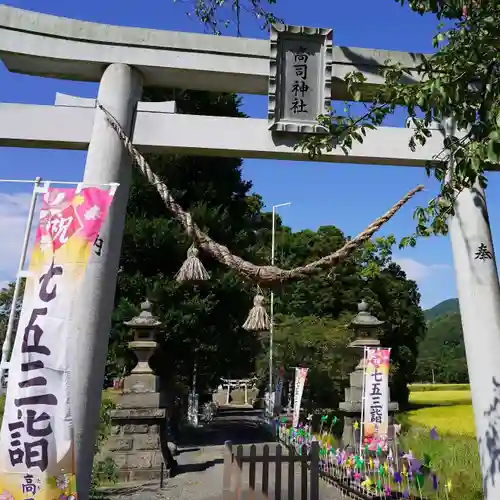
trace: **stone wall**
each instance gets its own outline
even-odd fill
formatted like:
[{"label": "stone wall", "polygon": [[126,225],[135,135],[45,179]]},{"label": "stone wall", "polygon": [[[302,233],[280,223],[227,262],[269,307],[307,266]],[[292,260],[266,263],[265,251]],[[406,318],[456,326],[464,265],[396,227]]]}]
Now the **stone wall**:
[{"label": "stone wall", "polygon": [[120,481],[147,481],[160,479],[163,459],[160,437],[161,429],[165,424],[165,410],[157,408],[143,409],[120,409],[111,411],[112,427],[111,434],[103,449],[103,455],[112,457],[116,464]]}]

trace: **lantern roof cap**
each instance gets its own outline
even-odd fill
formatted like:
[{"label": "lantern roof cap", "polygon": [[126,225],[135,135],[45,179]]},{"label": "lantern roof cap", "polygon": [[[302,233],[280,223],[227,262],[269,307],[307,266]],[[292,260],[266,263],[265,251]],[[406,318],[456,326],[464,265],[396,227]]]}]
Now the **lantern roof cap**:
[{"label": "lantern roof cap", "polygon": [[140,304],[141,311],[139,315],[134,317],[129,321],[123,322],[126,326],[138,328],[152,328],[161,326],[162,323],[151,313],[152,304],[146,297],[145,301]]}]

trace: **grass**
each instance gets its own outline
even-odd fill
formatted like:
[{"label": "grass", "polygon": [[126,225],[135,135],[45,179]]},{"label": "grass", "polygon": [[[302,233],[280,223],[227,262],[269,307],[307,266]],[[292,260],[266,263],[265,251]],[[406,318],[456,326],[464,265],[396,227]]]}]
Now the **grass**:
[{"label": "grass", "polygon": [[[437,473],[438,480],[442,485],[451,480],[451,488],[448,498],[452,500],[483,500],[482,483],[479,462],[479,458],[476,439],[473,437],[463,436],[441,435],[438,440],[430,439],[428,431],[417,430],[408,432],[402,439],[402,445],[404,450],[411,450],[415,457],[422,457],[426,454],[430,456],[432,470]],[[429,483],[426,489],[429,494],[429,498],[433,498]]]},{"label": "grass", "polygon": [[407,420],[412,428],[425,429],[429,429],[435,426],[441,436],[466,436],[475,438],[475,432],[472,405],[460,405],[454,406],[450,405],[442,406],[435,406],[416,410],[412,410],[406,413]]},{"label": "grass", "polygon": [[434,384],[416,383],[409,386],[411,393],[420,392],[450,391],[459,391],[470,390],[469,384]]},{"label": "grass", "polygon": [[[469,386],[465,384],[420,384],[411,386],[410,401],[414,408],[401,416],[401,420],[409,430],[402,439],[402,447],[406,450],[411,449],[415,457],[422,457],[427,453],[431,458],[432,468],[437,474],[441,481],[451,481],[452,489],[448,499],[471,500],[479,500],[483,498],[479,460]],[[437,428],[439,439],[431,440],[429,430],[433,427]]]},{"label": "grass", "polygon": [[439,391],[434,391],[410,392],[410,404],[417,406],[446,406],[467,405],[471,405],[471,394],[469,390],[443,390]]}]

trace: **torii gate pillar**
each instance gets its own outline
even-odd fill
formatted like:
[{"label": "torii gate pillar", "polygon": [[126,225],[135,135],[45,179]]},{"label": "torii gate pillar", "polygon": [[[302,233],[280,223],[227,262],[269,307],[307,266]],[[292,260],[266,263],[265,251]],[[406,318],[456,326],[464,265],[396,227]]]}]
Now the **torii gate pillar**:
[{"label": "torii gate pillar", "polygon": [[[471,189],[464,189],[457,195],[454,206],[454,214],[448,223],[454,263],[456,282],[471,390],[476,432],[479,448],[485,500],[500,499],[500,472],[499,468],[500,444],[499,439],[500,427],[500,287],[484,190],[477,184]],[[448,118],[443,124],[446,136],[454,136],[456,132],[454,120]]]},{"label": "torii gate pillar", "polygon": [[[114,299],[128,195],[131,181],[131,159],[116,133],[108,124],[104,114],[100,109],[96,109],[92,133],[88,150],[83,182],[101,184],[114,182],[119,183],[109,214],[100,233],[103,243],[101,256],[92,254],[89,260],[79,296],[80,302],[75,309],[72,344],[74,358],[71,385],[71,394],[75,436],[78,500],[88,500],[96,434],[99,423],[99,413]],[[135,69],[123,64],[112,64],[103,72],[98,93],[98,100],[115,118],[131,137],[135,111],[142,92],[142,77]]]}]

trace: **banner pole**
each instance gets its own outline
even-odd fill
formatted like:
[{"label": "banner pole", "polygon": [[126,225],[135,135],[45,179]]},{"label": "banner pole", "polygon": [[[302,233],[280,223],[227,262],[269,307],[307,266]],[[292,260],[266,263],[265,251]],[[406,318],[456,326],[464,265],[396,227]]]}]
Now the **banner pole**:
[{"label": "banner pole", "polygon": [[3,388],[4,376],[8,371],[8,366],[12,344],[12,335],[16,313],[16,307],[21,289],[21,281],[26,259],[27,252],[37,199],[38,191],[41,181],[41,177],[37,177],[34,182],[34,185],[29,207],[28,217],[26,225],[20,260],[18,267],[13,295],[6,333],[2,348],[0,363],[1,376],[0,380]]},{"label": "banner pole", "polygon": [[364,408],[365,410],[365,403],[366,395],[365,397],[366,387],[366,382],[365,384],[367,365],[366,367],[367,355],[367,348],[368,347],[364,346],[363,359],[363,370],[362,387],[361,410],[360,434],[359,451],[359,455],[362,456],[363,444],[364,422],[365,413]]}]

